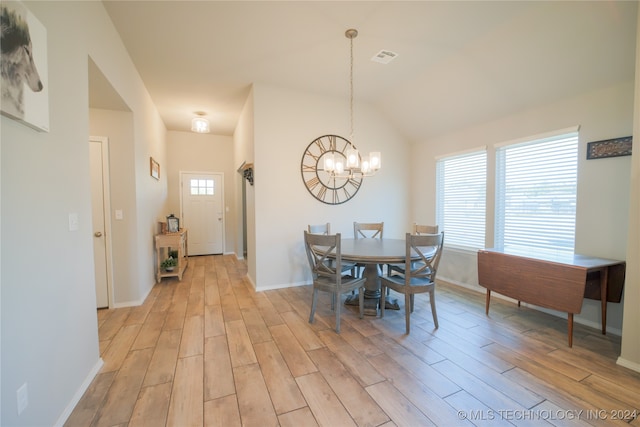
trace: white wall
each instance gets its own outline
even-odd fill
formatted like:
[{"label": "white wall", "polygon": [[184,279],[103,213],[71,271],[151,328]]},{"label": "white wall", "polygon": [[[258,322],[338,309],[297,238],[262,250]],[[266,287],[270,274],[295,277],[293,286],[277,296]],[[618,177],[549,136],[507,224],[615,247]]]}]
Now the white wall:
[{"label": "white wall", "polygon": [[341,232],[347,237],[353,237],[353,221],[368,222],[385,221],[385,237],[402,237],[409,228],[409,200],[408,181],[409,145],[392,126],[375,111],[364,104],[355,104],[355,144],[361,152],[378,151],[382,152],[382,169],[376,176],[365,178],[360,190],[352,200],[340,205],[327,205],[310,196],[303,183],[300,168],[301,158],[308,144],[321,135],[334,134],[349,137],[349,115],[347,99],[298,92],[262,85],[254,85],[255,213],[256,252],[248,255],[256,257],[256,275],[252,279],[259,290],[309,283],[308,262],[304,253],[302,240],[303,232],[310,223],[332,222],[332,232]]},{"label": "white wall", "polygon": [[[413,182],[420,182],[423,187],[420,192],[424,197],[418,200],[416,191],[415,216],[431,223],[435,221],[435,157],[484,145],[488,145],[488,201],[494,200],[495,151],[493,144],[573,126],[580,125],[576,235],[576,253],[615,259],[626,259],[626,250],[629,197],[630,156],[586,161],[587,142],[631,135],[633,120],[633,80],[618,85],[506,117],[496,121],[441,137],[436,140],[425,141],[416,147],[412,165]],[[441,279],[457,283],[477,286],[477,259],[475,254],[449,250],[444,253],[441,263]],[[581,314],[576,316],[576,320],[597,327],[600,323],[600,301],[585,300]],[[609,304],[607,324],[610,330],[619,334],[622,326],[622,304]],[[488,206],[487,247],[493,246],[493,207]]]},{"label": "white wall", "polygon": [[638,13],[637,26],[638,30],[636,41],[636,64],[634,130],[635,149],[632,156],[632,166],[627,253],[626,287],[624,305],[624,316],[621,354],[618,363],[640,372],[640,310],[637,309],[640,305],[640,153],[638,140],[640,135],[640,7]]},{"label": "white wall", "polygon": [[234,196],[234,188],[236,168],[234,168],[233,153],[233,137],[225,136],[187,132],[169,131],[167,135],[167,166],[164,170],[167,176],[169,195],[166,214],[158,219],[163,220],[165,216],[173,212],[176,216],[180,216],[180,187],[179,176],[180,172],[218,172],[224,174],[224,206],[229,209],[225,214],[225,242],[224,253],[236,252],[235,246],[236,218]]},{"label": "white wall", "polygon": [[[134,172],[127,184],[136,194],[134,226],[130,237],[131,261],[137,269],[133,280],[129,283],[132,299],[141,300],[153,285],[153,227],[166,199],[166,181],[158,182],[149,177],[149,155],[165,163],[165,129],[130,59],[100,2],[26,2],[27,6],[47,30],[50,133],[39,133],[5,117],[1,118],[2,160],[2,257],[0,261],[2,285],[1,316],[2,379],[1,426],[48,426],[63,422],[100,366],[93,268],[89,155],[88,60],[90,56],[133,112],[132,138]],[[16,391],[24,382],[28,384],[29,405],[21,415],[17,416]],[[79,230],[71,233],[68,226],[68,213],[78,213]]]}]

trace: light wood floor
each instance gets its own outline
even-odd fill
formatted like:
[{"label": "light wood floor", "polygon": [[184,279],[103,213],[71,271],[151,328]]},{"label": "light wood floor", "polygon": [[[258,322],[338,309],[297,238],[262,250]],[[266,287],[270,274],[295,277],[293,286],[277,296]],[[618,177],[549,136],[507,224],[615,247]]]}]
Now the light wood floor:
[{"label": "light wood floor", "polygon": [[[427,295],[417,295],[410,336],[404,335],[404,311],[388,310],[384,319],[372,317],[358,318],[354,306],[343,311],[341,335],[336,335],[328,295],[322,295],[314,324],[308,324],[311,296],[310,286],[255,293],[245,278],[246,266],[232,256],[192,257],[182,281],[167,278],[155,286],[143,306],[98,311],[100,349],[105,364],[67,421],[66,426],[305,426],[542,425],[640,425],[640,374],[616,365],[620,339],[576,324],[573,348],[567,348],[566,321],[493,298],[489,318],[484,314],[484,295],[442,284],[436,289],[436,297],[440,328],[434,330]],[[626,416],[626,422],[613,419]]]}]

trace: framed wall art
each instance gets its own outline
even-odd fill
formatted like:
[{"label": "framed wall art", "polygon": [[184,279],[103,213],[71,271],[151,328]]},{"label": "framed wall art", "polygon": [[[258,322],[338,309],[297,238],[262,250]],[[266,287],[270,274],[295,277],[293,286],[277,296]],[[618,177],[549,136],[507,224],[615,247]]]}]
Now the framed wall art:
[{"label": "framed wall art", "polygon": [[2,21],[2,35],[1,94],[0,111],[3,115],[39,131],[49,132],[48,66],[47,61],[47,33],[45,28],[23,3],[18,1],[3,1],[0,5],[0,13]]},{"label": "framed wall art", "polygon": [[160,176],[160,166],[158,162],[156,161],[151,157],[150,158],[150,175],[157,180],[159,180]]},{"label": "framed wall art", "polygon": [[632,136],[620,138],[589,142],[587,146],[587,159],[596,159],[623,156],[627,156],[632,154]]}]

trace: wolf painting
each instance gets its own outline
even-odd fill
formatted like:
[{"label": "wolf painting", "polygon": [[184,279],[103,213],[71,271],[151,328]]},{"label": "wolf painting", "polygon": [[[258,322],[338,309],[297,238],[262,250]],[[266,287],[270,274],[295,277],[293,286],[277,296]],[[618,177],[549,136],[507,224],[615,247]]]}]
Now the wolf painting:
[{"label": "wolf painting", "polygon": [[25,119],[25,86],[32,92],[41,92],[44,86],[35,62],[31,37],[26,15],[26,11],[19,2],[3,2],[0,6],[1,74],[1,105],[3,113],[20,120]]}]

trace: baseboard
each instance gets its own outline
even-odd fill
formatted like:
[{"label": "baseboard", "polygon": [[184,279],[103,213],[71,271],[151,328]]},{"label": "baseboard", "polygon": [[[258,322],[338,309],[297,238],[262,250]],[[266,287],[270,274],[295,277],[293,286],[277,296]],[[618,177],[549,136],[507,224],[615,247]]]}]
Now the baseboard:
[{"label": "baseboard", "polygon": [[625,359],[619,356],[616,362],[617,364],[626,368],[633,370],[637,372],[640,372],[640,363],[638,363]]},{"label": "baseboard", "polygon": [[58,420],[54,425],[56,427],[63,427],[66,422],[80,400],[102,367],[104,362],[100,357],[98,361],[91,370],[61,415]]}]

